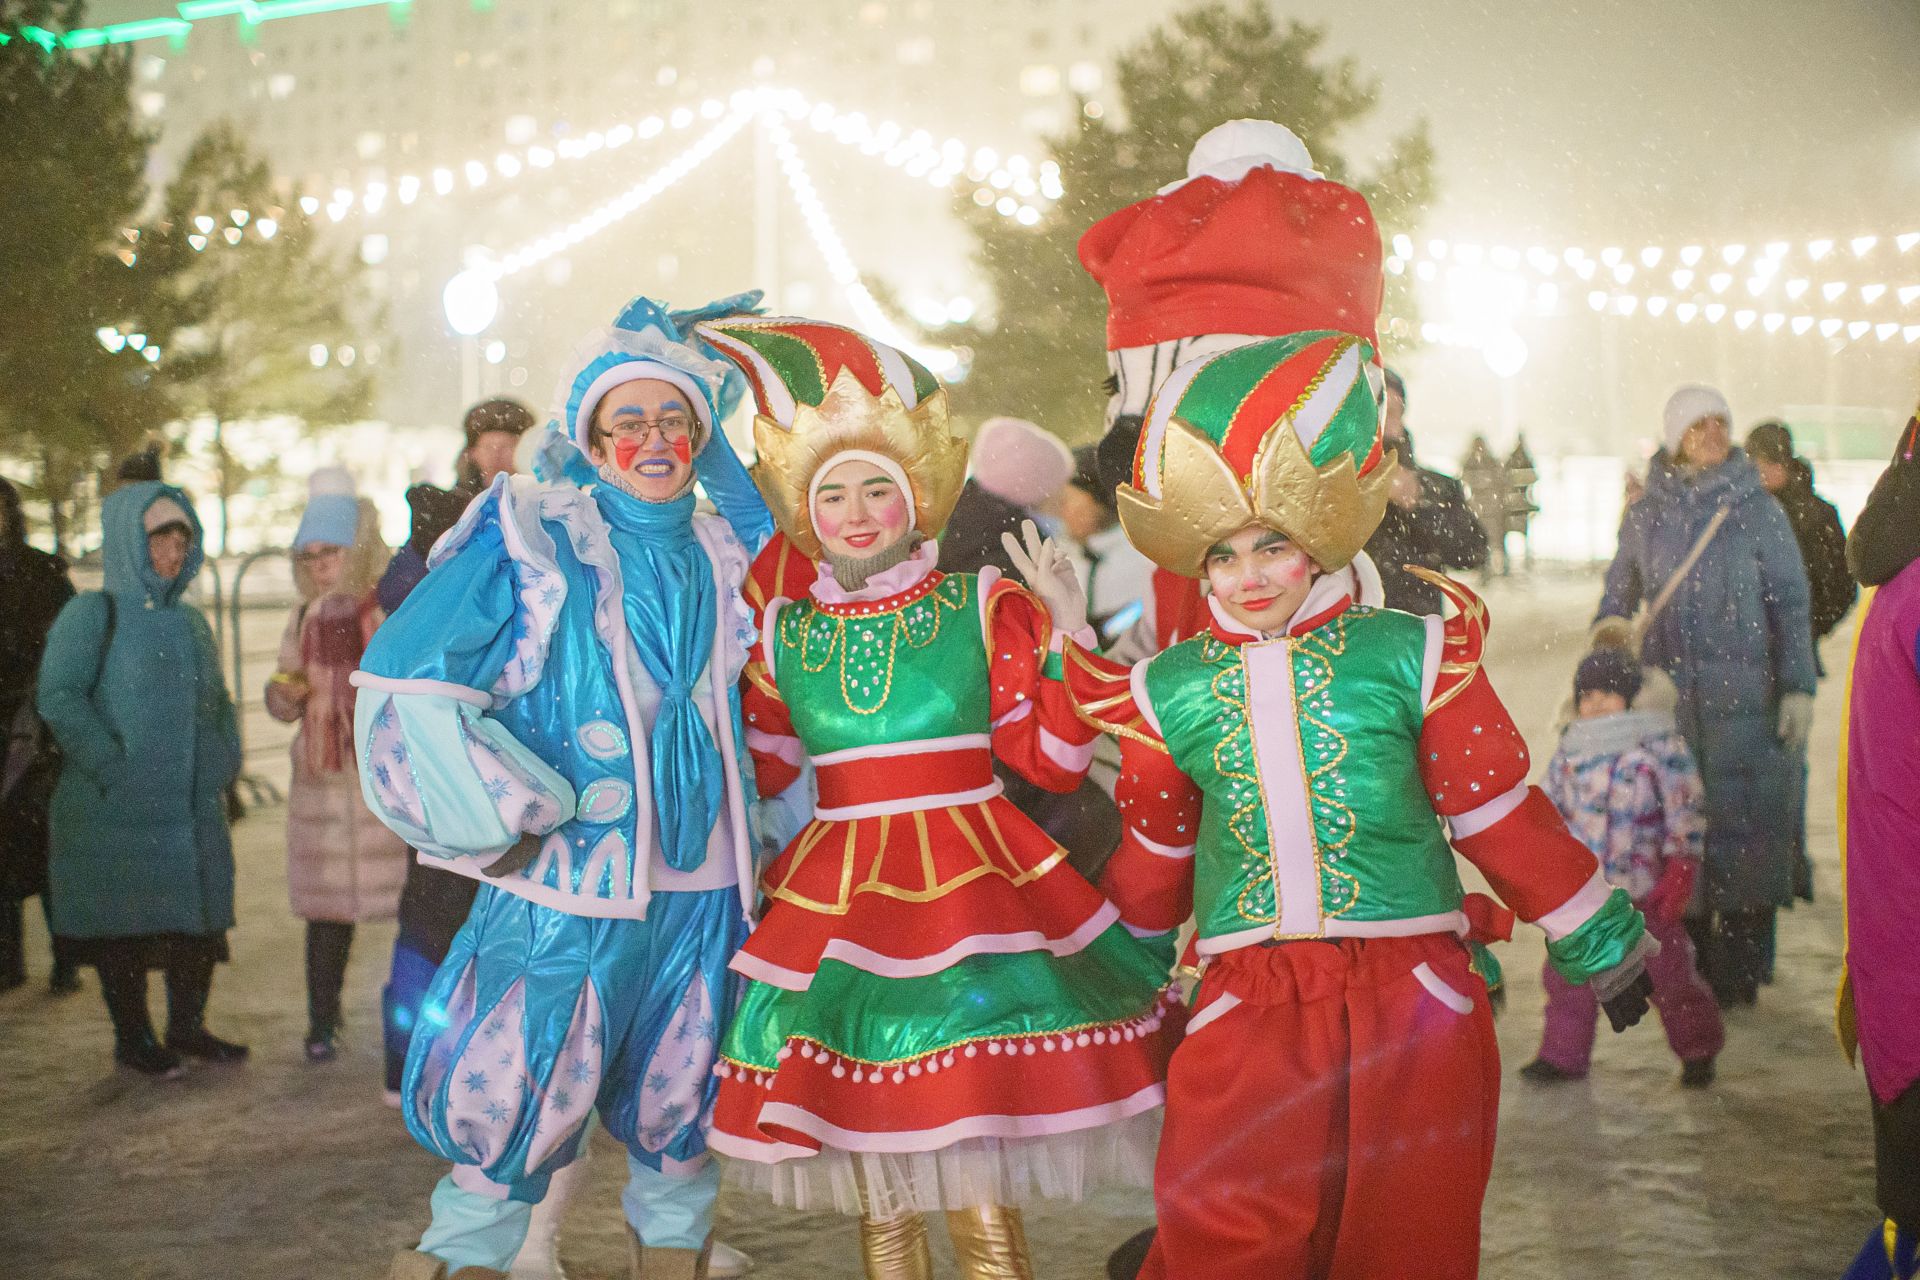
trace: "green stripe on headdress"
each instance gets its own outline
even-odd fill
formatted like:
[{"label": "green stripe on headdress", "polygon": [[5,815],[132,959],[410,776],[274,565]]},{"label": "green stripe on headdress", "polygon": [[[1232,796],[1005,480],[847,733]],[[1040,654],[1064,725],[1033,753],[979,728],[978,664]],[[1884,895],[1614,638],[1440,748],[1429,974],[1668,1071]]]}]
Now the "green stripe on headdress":
[{"label": "green stripe on headdress", "polygon": [[744,324],[727,330],[733,338],[755,350],[766,360],[782,383],[787,387],[796,402],[817,405],[824,399],[827,387],[819,355],[812,346],[797,338],[769,327]]}]

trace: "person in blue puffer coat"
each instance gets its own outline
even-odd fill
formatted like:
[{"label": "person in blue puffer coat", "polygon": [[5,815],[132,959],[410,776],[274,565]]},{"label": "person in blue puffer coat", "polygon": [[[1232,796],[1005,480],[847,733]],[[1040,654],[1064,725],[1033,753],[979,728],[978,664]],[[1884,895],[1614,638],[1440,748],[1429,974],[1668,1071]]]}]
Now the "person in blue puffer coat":
[{"label": "person in blue puffer coat", "polygon": [[1665,447],[1652,460],[1644,494],[1625,514],[1595,626],[1595,643],[1624,643],[1636,627],[1628,621],[1644,603],[1651,609],[1700,543],[1705,544],[1662,608],[1643,622],[1642,658],[1670,675],[1678,690],[1677,722],[1702,770],[1707,823],[1704,885],[1689,921],[1708,982],[1722,1006],[1753,1003],[1768,970],[1776,910],[1791,903],[1805,796],[1804,752],[1811,727],[1816,671],[1811,641],[1810,588],[1792,528],[1746,455],[1730,445],[1731,412],[1723,395],[1708,386],[1683,386],[1671,396],[1664,414]]},{"label": "person in blue puffer coat", "polygon": [[[242,764],[236,719],[208,622],[182,598],[203,564],[202,527],[185,492],[152,480],[130,485],[109,496],[102,506],[104,591],[82,593],[64,606],[50,633],[38,680],[38,707],[64,756],[51,807],[50,881],[54,891],[53,928],[79,962],[96,964],[114,1030],[117,1062],[154,1077],[178,1076],[185,1056],[213,1062],[239,1062],[247,1049],[209,1034],[203,1020],[215,963],[227,958],[226,932],[234,926],[234,863],[224,799]],[[146,1005],[146,972],[164,970],[170,1011],[165,1045],[156,1040]]]}]

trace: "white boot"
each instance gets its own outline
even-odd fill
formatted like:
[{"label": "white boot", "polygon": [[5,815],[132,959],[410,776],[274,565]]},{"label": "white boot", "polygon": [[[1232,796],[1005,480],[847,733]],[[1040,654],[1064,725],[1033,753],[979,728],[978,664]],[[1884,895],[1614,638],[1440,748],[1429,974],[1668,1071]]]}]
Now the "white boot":
[{"label": "white boot", "polygon": [[557,1253],[557,1236],[570,1200],[583,1180],[588,1161],[588,1146],[583,1141],[578,1159],[555,1173],[551,1178],[547,1195],[533,1210],[526,1239],[509,1274],[515,1280],[567,1280]]},{"label": "white boot", "polygon": [[753,1260],[747,1255],[716,1238],[712,1241],[708,1272],[709,1280],[734,1280],[747,1274],[754,1266]]}]

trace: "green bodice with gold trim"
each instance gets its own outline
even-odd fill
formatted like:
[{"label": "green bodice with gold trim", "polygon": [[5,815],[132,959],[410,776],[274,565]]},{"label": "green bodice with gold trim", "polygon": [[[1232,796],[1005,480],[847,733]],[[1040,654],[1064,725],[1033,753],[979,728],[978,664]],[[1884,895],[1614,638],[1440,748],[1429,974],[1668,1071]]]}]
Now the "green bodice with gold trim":
[{"label": "green bodice with gold trim", "polygon": [[[1306,635],[1263,642],[1287,647],[1312,831],[1322,919],[1376,922],[1436,915],[1459,909],[1463,894],[1449,846],[1417,772],[1426,627],[1422,619],[1394,611],[1354,607]],[[1216,937],[1276,924],[1278,913],[1268,810],[1271,779],[1262,779],[1254,748],[1248,688],[1247,650],[1204,635],[1177,644],[1152,659],[1145,676],[1148,695],[1173,760],[1204,793],[1195,854],[1195,911],[1201,937]],[[1271,787],[1274,796],[1301,795],[1298,778],[1290,788]]]},{"label": "green bodice with gold trim", "polygon": [[988,668],[975,574],[949,574],[928,591],[899,606],[856,616],[824,611],[810,599],[783,605],[776,619],[773,676],[799,738],[813,757],[851,748],[989,732]]}]

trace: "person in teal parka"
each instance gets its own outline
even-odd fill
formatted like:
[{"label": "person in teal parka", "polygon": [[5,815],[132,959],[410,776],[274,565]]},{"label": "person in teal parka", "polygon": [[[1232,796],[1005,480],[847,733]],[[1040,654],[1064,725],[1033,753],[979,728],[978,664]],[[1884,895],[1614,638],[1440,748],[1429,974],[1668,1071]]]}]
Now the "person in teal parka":
[{"label": "person in teal parka", "polygon": [[[209,1034],[203,1019],[215,963],[227,958],[226,931],[234,925],[234,863],[223,797],[241,766],[237,723],[208,623],[182,596],[203,565],[202,527],[185,492],[160,482],[142,482],[116,491],[102,504],[104,591],[79,594],[62,609],[50,633],[38,680],[38,708],[63,753],[62,771],[51,802],[50,864],[56,936],[69,941],[79,962],[95,964],[115,1033],[115,1060],[152,1077],[178,1076],[184,1056],[227,1063],[244,1059],[247,1049]],[[166,1043],[157,1041],[146,1007],[146,972],[163,969],[169,997]]]}]

